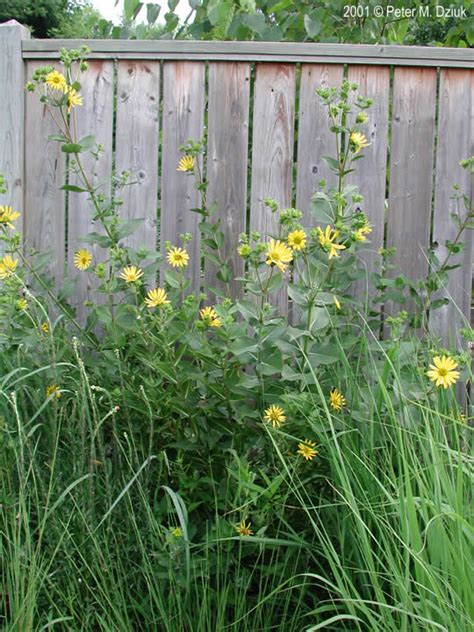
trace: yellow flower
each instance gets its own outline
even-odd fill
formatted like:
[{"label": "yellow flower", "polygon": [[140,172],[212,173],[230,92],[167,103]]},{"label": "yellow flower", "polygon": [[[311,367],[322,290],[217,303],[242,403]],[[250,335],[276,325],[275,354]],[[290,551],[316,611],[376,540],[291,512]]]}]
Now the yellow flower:
[{"label": "yellow flower", "polygon": [[353,132],[350,136],[350,143],[353,150],[355,154],[362,150],[364,148],[370,146],[370,144],[362,133],[358,132]]},{"label": "yellow flower", "polygon": [[9,255],[5,255],[0,261],[0,279],[4,279],[13,274],[18,264],[18,260],[13,258]]},{"label": "yellow flower", "polygon": [[429,365],[431,370],[427,372],[427,375],[431,381],[435,382],[437,387],[443,387],[446,389],[456,382],[459,378],[460,374],[456,369],[458,365],[453,359],[447,356],[437,356],[433,358],[433,364]]},{"label": "yellow flower", "polygon": [[183,172],[188,172],[193,171],[195,163],[195,159],[193,156],[185,155],[179,161],[178,165],[177,170]]},{"label": "yellow flower", "polygon": [[48,398],[52,396],[55,396],[58,400],[61,396],[61,393],[58,386],[55,384],[50,384],[46,389],[46,395]]},{"label": "yellow flower", "polygon": [[213,307],[206,307],[200,310],[200,316],[204,323],[209,327],[222,327],[222,322],[219,317],[217,313]]},{"label": "yellow flower", "polygon": [[0,224],[8,227],[14,229],[13,221],[20,217],[20,213],[13,210],[11,206],[0,206]]},{"label": "yellow flower", "polygon": [[284,409],[279,406],[273,405],[269,407],[264,411],[264,419],[267,423],[271,423],[273,427],[279,427],[286,421],[286,417],[284,413]]},{"label": "yellow flower", "polygon": [[63,92],[67,92],[67,83],[65,77],[61,73],[55,70],[46,75],[45,79],[46,83],[50,88]]},{"label": "yellow flower", "polygon": [[330,392],[329,401],[330,405],[333,410],[338,411],[342,410],[345,405],[346,407],[346,402],[345,398],[339,390],[334,387]]},{"label": "yellow flower", "polygon": [[368,223],[363,226],[355,231],[354,236],[355,240],[358,241],[362,242],[366,240],[366,235],[371,234],[372,230],[371,226]]},{"label": "yellow flower", "polygon": [[307,237],[306,233],[302,230],[294,230],[288,234],[288,245],[294,250],[298,251],[304,249],[306,246],[306,241]]},{"label": "yellow flower", "polygon": [[183,535],[182,531],[180,527],[173,528],[170,532],[173,537],[177,539],[181,538]]},{"label": "yellow flower", "polygon": [[288,263],[290,263],[293,259],[293,255],[291,249],[285,244],[279,240],[276,241],[272,239],[268,245],[266,254],[267,256],[266,264],[271,266],[275,265],[281,272],[285,272]]},{"label": "yellow flower", "polygon": [[70,113],[71,109],[74,107],[83,105],[83,97],[74,89],[68,86],[67,91],[67,99],[68,113]]},{"label": "yellow flower", "polygon": [[251,529],[251,523],[249,522],[246,524],[245,520],[242,520],[239,524],[234,527],[238,534],[242,536],[249,536],[253,535],[253,531]]},{"label": "yellow flower", "polygon": [[49,325],[47,322],[43,322],[40,327],[41,329],[44,333],[48,333],[50,329],[49,326]]},{"label": "yellow flower", "polygon": [[339,257],[339,250],[344,250],[346,247],[343,245],[334,243],[334,241],[340,234],[338,230],[332,230],[330,225],[327,225],[324,233],[320,227],[317,228],[318,238],[320,244],[329,254],[329,259],[332,259],[334,257]]},{"label": "yellow flower", "polygon": [[305,440],[298,444],[298,448],[297,453],[307,460],[312,460],[318,453],[315,447],[316,443],[309,440]]},{"label": "yellow flower", "polygon": [[167,260],[170,265],[174,267],[181,268],[187,266],[189,260],[189,256],[185,250],[177,247],[172,247],[168,252],[167,256]]},{"label": "yellow flower", "polygon": [[339,311],[341,309],[341,305],[337,297],[335,296],[333,296],[333,299],[336,307]]},{"label": "yellow flower", "polygon": [[80,249],[75,253],[74,258],[74,264],[76,268],[82,271],[87,270],[90,265],[92,260],[92,256],[90,252],[84,249]]},{"label": "yellow flower", "polygon": [[143,271],[137,267],[132,265],[133,266],[126,266],[120,274],[120,278],[121,278],[128,283],[133,283],[138,281],[143,275]]},{"label": "yellow flower", "polygon": [[28,303],[26,299],[24,298],[20,298],[16,303],[16,308],[21,311],[23,311],[27,309],[28,307]]},{"label": "yellow flower", "polygon": [[150,308],[154,308],[171,303],[167,298],[166,292],[160,288],[156,289],[152,289],[148,291],[147,296],[144,300],[145,304]]}]

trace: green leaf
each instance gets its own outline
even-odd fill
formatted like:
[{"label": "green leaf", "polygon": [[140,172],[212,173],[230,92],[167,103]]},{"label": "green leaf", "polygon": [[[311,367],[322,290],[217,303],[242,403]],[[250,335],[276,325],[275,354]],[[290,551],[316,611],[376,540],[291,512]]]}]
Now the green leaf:
[{"label": "green leaf", "polygon": [[255,13],[251,15],[244,15],[242,20],[245,25],[254,32],[261,36],[262,36],[267,28],[267,24],[263,13]]},{"label": "green leaf", "polygon": [[329,156],[323,156],[323,159],[332,171],[339,174],[339,170],[340,166],[337,160]]},{"label": "green leaf", "polygon": [[293,284],[289,284],[288,289],[288,294],[292,301],[298,305],[302,306],[307,305],[309,292],[302,289],[301,286]]},{"label": "green leaf", "polygon": [[178,4],[179,0],[168,0],[168,3],[169,11],[173,12]]},{"label": "green leaf", "polygon": [[165,275],[164,274],[165,281],[169,286],[173,288],[178,289],[180,288],[180,279],[181,277],[175,271],[171,270],[166,270]]},{"label": "green leaf", "polygon": [[88,192],[88,190],[77,186],[75,185],[64,185],[60,187],[60,191],[61,190],[73,192]]},{"label": "green leaf", "polygon": [[116,228],[116,234],[119,239],[125,237],[134,233],[135,231],[145,220],[144,218],[131,219],[133,220],[121,221]]},{"label": "green leaf", "polygon": [[124,0],[124,16],[126,21],[132,21],[136,18],[142,7],[142,3],[138,0]]},{"label": "green leaf", "polygon": [[153,25],[156,21],[158,17],[161,10],[161,6],[157,4],[153,3],[147,3],[146,8],[147,6],[147,21],[148,25]]},{"label": "green leaf", "polygon": [[332,224],[334,216],[331,203],[327,195],[321,192],[317,192],[312,196],[310,206],[310,211],[313,217],[318,223],[325,224]]},{"label": "green leaf", "polygon": [[112,242],[108,236],[101,234],[97,232],[92,232],[87,235],[78,239],[80,242],[92,244],[97,244],[103,248],[107,248],[112,246]]},{"label": "green leaf", "polygon": [[61,147],[61,151],[65,153],[80,153],[84,150],[83,149],[81,145],[76,143],[63,143]]},{"label": "green leaf", "polygon": [[245,353],[252,353],[257,351],[258,347],[256,343],[254,338],[246,337],[241,337],[234,340],[231,344],[229,350],[237,356],[241,355]]},{"label": "green leaf", "polygon": [[223,264],[218,271],[216,277],[225,283],[229,283],[230,277],[231,272],[229,267],[227,264]]},{"label": "green leaf", "polygon": [[64,143],[68,141],[68,139],[62,135],[49,135],[48,138],[49,140],[56,141],[62,143]]},{"label": "green leaf", "polygon": [[92,148],[96,143],[96,139],[94,135],[89,135],[79,140],[79,144],[82,148],[83,151],[86,151]]},{"label": "green leaf", "polygon": [[219,27],[226,34],[232,20],[234,12],[234,8],[232,0],[210,0],[207,10],[207,14],[210,22],[214,27]]},{"label": "green leaf", "polygon": [[304,17],[304,23],[305,29],[309,37],[313,38],[317,36],[320,32],[322,28],[322,21],[318,18],[312,19],[308,13]]}]

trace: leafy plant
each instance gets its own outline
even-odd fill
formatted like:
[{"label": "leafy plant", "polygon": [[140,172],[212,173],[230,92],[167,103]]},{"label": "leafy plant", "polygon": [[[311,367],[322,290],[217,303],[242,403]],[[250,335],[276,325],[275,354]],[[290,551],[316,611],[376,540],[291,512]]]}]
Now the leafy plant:
[{"label": "leafy plant", "polygon": [[[457,401],[453,385],[470,379],[470,360],[465,353],[440,347],[436,339],[413,336],[418,320],[405,310],[386,318],[392,337],[380,336],[380,312],[353,298],[351,283],[361,277],[358,250],[372,232],[360,192],[346,181],[369,143],[363,133],[371,103],[358,93],[357,85],[344,81],[340,89],[318,89],[336,140],[336,155],[324,158],[337,177],[332,189],[322,181],[310,204],[314,225],[304,226],[298,209],[281,209],[275,200],[265,200],[276,226],[274,234],[243,233],[238,244],[229,245],[206,197],[207,185],[198,166],[207,141],[188,140],[177,168],[200,192],[199,213],[203,264],[218,270],[216,286],[199,295],[192,295],[185,268],[202,262],[191,260],[186,247],[193,235],[182,234],[178,243],[166,243],[163,253],[129,247],[126,239],[139,224],[122,220],[120,189],[130,185],[127,172],[113,177],[113,198],[93,184],[84,167],[84,154],[100,161],[102,149],[92,136],[76,137],[75,112],[82,105],[81,76],[87,70],[86,49],[61,52],[63,73],[50,67],[38,68],[28,88],[48,109],[59,130],[53,138],[69,159],[68,195],[87,195],[97,230],[82,237],[83,246],[74,253],[76,276],[85,275],[96,290],[81,311],[68,301],[74,294],[74,277],[57,291],[44,272],[49,253],[25,253],[14,227],[19,214],[10,207],[0,206],[0,230],[5,252],[0,260],[0,471],[2,565],[0,615],[8,629],[43,629],[58,624],[68,629],[153,629],[202,631],[230,626],[251,632],[257,629],[314,630],[322,628],[368,630],[452,629],[472,623],[472,585],[467,569],[472,472],[468,410]],[[426,284],[421,310],[434,309],[434,283],[450,266],[441,261]],[[236,248],[245,265],[243,275],[234,280],[229,255]],[[459,218],[460,234],[450,246],[454,254],[473,211],[468,207]],[[291,312],[282,307],[288,294]]]}]

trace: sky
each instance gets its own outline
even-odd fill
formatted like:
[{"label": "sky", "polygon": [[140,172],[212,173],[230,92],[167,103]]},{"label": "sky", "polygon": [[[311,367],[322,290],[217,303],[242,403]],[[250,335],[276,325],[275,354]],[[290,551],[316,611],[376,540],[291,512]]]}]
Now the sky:
[{"label": "sky", "polygon": [[[124,0],[119,0],[116,4],[116,0],[91,0],[92,4],[103,16],[103,17],[116,23],[120,22],[120,17],[122,13],[123,3]],[[187,0],[180,0],[175,10],[182,20],[189,14],[189,5]],[[160,16],[168,11],[168,6],[167,0],[162,0],[160,1],[156,1],[156,4],[160,4],[162,8]],[[141,15],[137,18],[145,20],[146,2],[143,2],[144,7],[143,14],[143,19]]]}]

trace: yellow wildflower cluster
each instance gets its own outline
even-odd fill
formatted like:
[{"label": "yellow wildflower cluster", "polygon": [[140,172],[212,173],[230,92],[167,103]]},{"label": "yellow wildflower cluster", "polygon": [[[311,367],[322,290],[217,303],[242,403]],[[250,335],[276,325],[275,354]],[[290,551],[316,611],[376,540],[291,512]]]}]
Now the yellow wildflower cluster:
[{"label": "yellow wildflower cluster", "polygon": [[366,223],[365,225],[358,229],[354,232],[354,236],[355,240],[361,242],[366,241],[366,236],[372,232],[372,228],[371,228],[370,224]]},{"label": "yellow wildflower cluster", "polygon": [[134,283],[138,282],[143,275],[143,271],[136,266],[132,265],[124,267],[122,271],[119,275],[126,283]]},{"label": "yellow wildflower cluster", "polygon": [[47,74],[45,78],[46,85],[53,90],[61,92],[67,96],[67,102],[68,112],[70,112],[72,108],[83,105],[83,98],[77,90],[68,84],[66,79],[63,74],[56,70],[54,70]]},{"label": "yellow wildflower cluster", "polygon": [[329,401],[331,408],[335,411],[341,411],[346,405],[346,400],[342,393],[337,389],[335,388],[330,391]]},{"label": "yellow wildflower cluster", "polygon": [[148,291],[147,295],[144,301],[148,308],[156,308],[170,303],[170,301],[168,300],[166,292],[161,288],[155,288],[157,289],[152,289]]},{"label": "yellow wildflower cluster", "polygon": [[427,376],[435,383],[437,387],[442,387],[446,389],[456,382],[459,378],[461,374],[457,370],[458,364],[451,358],[447,356],[437,356],[433,358],[433,364],[430,365],[430,369],[427,373]]},{"label": "yellow wildflower cluster", "polygon": [[297,453],[301,456],[306,460],[312,460],[316,455],[317,457],[318,452],[315,448],[316,444],[315,442],[309,440],[305,440],[298,444],[298,448]]},{"label": "yellow wildflower cluster", "polygon": [[167,257],[167,262],[173,267],[179,268],[183,268],[187,266],[189,261],[189,257],[188,253],[184,249],[176,247],[172,247],[168,250]]},{"label": "yellow wildflower cluster", "polygon": [[264,412],[264,419],[267,423],[271,423],[273,427],[279,427],[286,421],[286,417],[284,413],[284,409],[279,406],[275,405],[271,405],[271,406],[267,408]]},{"label": "yellow wildflower cluster", "polygon": [[288,244],[293,250],[298,251],[303,250],[306,246],[307,235],[302,229],[298,229],[293,231],[288,234]]},{"label": "yellow wildflower cluster", "polygon": [[16,269],[18,264],[18,260],[13,258],[9,255],[5,255],[0,261],[0,279],[4,279],[8,277],[14,273]]},{"label": "yellow wildflower cluster", "polygon": [[189,155],[185,155],[180,159],[178,164],[177,171],[184,172],[192,172],[194,169],[195,163],[195,159],[194,157]]},{"label": "yellow wildflower cluster", "polygon": [[323,249],[328,252],[328,258],[331,259],[335,257],[339,257],[339,251],[347,248],[341,244],[335,243],[335,241],[340,235],[340,230],[333,230],[330,225],[327,225],[324,232],[320,227],[317,227],[317,233],[319,242]]},{"label": "yellow wildflower cluster", "polygon": [[276,266],[281,272],[285,272],[288,265],[293,259],[293,255],[291,249],[286,244],[279,240],[272,240],[268,243],[266,254],[267,257],[266,264],[272,266]]},{"label": "yellow wildflower cluster", "polygon": [[55,384],[50,384],[46,389],[46,394],[47,398],[53,397],[52,398],[56,397],[58,400],[61,396],[61,393],[59,387]]},{"label": "yellow wildflower cluster", "polygon": [[251,529],[251,524],[250,522],[246,523],[243,519],[239,524],[235,526],[235,529],[239,535],[244,536],[249,536],[253,535],[253,531]]},{"label": "yellow wildflower cluster", "polygon": [[355,154],[359,152],[364,148],[370,146],[370,145],[363,133],[357,132],[353,132],[350,136],[350,145]]},{"label": "yellow wildflower cluster", "polygon": [[10,206],[0,206],[0,225],[13,229],[15,228],[13,223],[19,216],[20,218],[20,213],[12,210],[14,209]]},{"label": "yellow wildflower cluster", "polygon": [[213,307],[206,307],[200,310],[200,316],[202,320],[207,327],[222,327],[222,322],[218,315],[216,311]]},{"label": "yellow wildflower cluster", "polygon": [[84,249],[80,249],[75,253],[74,258],[74,264],[76,268],[82,271],[87,270],[90,266],[92,260],[92,256],[90,252]]}]

